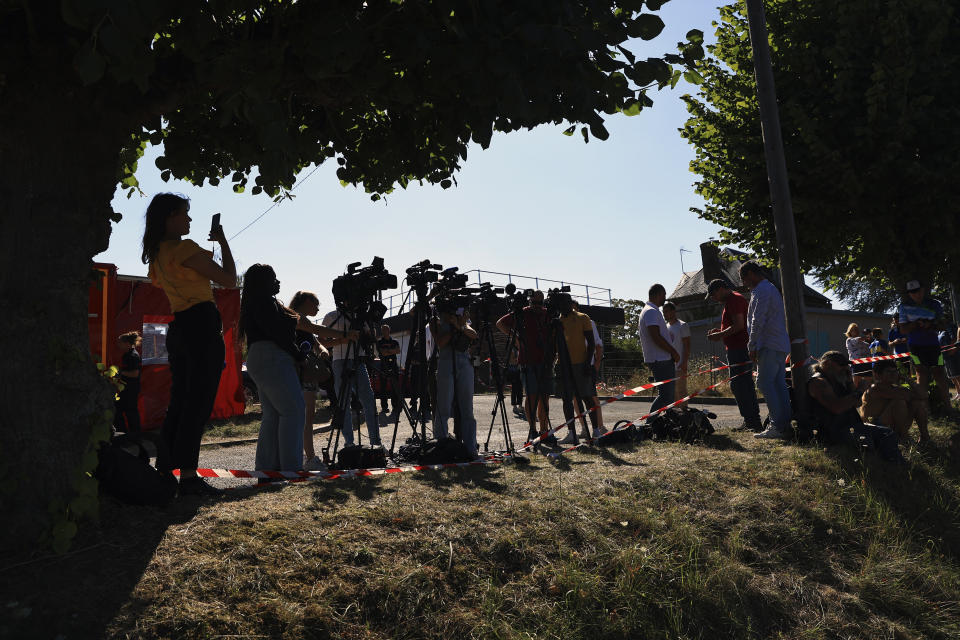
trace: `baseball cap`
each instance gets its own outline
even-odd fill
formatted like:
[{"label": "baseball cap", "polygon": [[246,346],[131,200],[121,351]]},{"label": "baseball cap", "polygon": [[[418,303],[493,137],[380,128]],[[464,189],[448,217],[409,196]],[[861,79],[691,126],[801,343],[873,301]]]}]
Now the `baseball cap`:
[{"label": "baseball cap", "polygon": [[707,288],[707,293],[705,297],[707,299],[711,299],[712,294],[719,289],[722,288],[732,289],[731,285],[724,279],[719,278],[710,281]]},{"label": "baseball cap", "polygon": [[917,280],[911,280],[906,283],[906,290],[909,292],[913,292],[922,289],[921,283]]}]

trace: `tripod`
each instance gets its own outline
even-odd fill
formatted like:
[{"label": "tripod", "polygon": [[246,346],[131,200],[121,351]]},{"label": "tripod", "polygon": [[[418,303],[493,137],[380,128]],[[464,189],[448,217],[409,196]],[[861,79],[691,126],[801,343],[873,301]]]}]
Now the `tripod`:
[{"label": "tripod", "polygon": [[[401,410],[406,417],[413,430],[413,439],[419,439],[423,443],[427,442],[426,425],[428,411],[425,409],[431,405],[427,386],[428,362],[426,355],[426,328],[430,315],[429,300],[425,283],[412,287],[403,303],[407,303],[411,294],[416,293],[416,299],[412,311],[412,324],[404,366],[406,380],[411,390],[411,400],[417,400],[418,414],[415,419],[406,401],[398,375],[393,382],[400,391],[394,395],[394,403],[399,396]],[[395,407],[396,418],[391,442],[390,455],[394,453],[399,426],[400,416]]]},{"label": "tripod", "polygon": [[[490,310],[487,305],[480,305],[479,314],[481,323],[478,342],[482,345],[486,345],[490,361],[490,367],[496,391],[496,400],[491,413],[491,421],[484,447],[488,451],[494,425],[499,415],[501,421],[506,449],[507,453],[512,455],[515,451],[505,405],[504,385],[501,366],[493,337],[492,324],[490,317]],[[509,361],[510,351],[514,348],[516,325],[511,332],[506,359]]]},{"label": "tripod", "polygon": [[[589,432],[586,422],[586,418],[582,410],[578,412],[578,408],[585,405],[584,401],[580,394],[570,358],[561,318],[553,318],[552,325],[561,375],[561,383],[564,389],[563,393],[564,411],[566,421],[574,420],[569,425],[575,438],[577,428],[576,421],[577,416],[586,433],[589,440]],[[572,404],[571,412],[573,417],[565,415],[568,401]]]},{"label": "tripod", "polygon": [[[367,428],[372,440],[374,432],[379,436],[379,424],[375,410],[375,399],[373,412],[368,406],[372,396],[372,389],[360,388],[358,375],[361,366],[365,366],[361,353],[362,340],[358,341],[350,341],[345,348],[344,357],[335,359],[333,364],[336,371],[338,361],[342,362],[341,367],[339,386],[337,390],[337,404],[334,410],[333,425],[325,447],[322,450],[324,462],[330,465],[335,458],[340,444],[340,436],[346,420],[346,412],[351,410],[351,398],[354,391],[359,395],[366,416]],[[332,324],[335,325],[342,320],[347,327],[363,326],[360,315],[354,315],[344,309],[340,309],[337,317]],[[362,445],[362,436],[357,423],[356,428],[356,445]],[[363,380],[369,388],[369,377]],[[331,455],[331,443],[334,448]]]}]

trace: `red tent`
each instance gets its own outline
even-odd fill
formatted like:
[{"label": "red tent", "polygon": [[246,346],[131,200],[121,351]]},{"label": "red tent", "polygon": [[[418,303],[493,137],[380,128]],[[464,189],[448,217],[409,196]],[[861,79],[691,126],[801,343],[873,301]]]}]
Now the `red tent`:
[{"label": "red tent", "polygon": [[[167,325],[173,318],[166,295],[145,277],[118,275],[115,265],[97,263],[93,267],[102,274],[91,286],[88,312],[90,344],[94,359],[110,365],[119,365],[122,353],[115,340],[120,334],[134,330],[143,334],[141,386],[139,406],[143,429],[152,429],[161,426],[169,401],[170,373],[166,355],[165,342]],[[241,376],[241,350],[236,334],[240,304],[240,290],[215,288],[215,299],[222,318],[226,348],[225,365],[212,415],[213,418],[227,418],[242,414],[246,408]]]}]

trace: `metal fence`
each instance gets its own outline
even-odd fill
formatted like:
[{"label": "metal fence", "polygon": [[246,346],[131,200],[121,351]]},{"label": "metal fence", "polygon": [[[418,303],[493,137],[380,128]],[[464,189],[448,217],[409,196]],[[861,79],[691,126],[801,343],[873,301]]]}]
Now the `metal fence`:
[{"label": "metal fence", "polygon": [[[585,306],[613,306],[611,289],[597,286],[553,279],[477,269],[460,272],[468,275],[468,286],[478,285],[484,282],[489,282],[495,287],[502,287],[512,283],[519,289],[545,289],[569,286],[571,296]],[[402,286],[400,291],[384,298],[383,303],[388,307],[388,316],[392,317],[409,311],[415,301],[410,289]]]}]

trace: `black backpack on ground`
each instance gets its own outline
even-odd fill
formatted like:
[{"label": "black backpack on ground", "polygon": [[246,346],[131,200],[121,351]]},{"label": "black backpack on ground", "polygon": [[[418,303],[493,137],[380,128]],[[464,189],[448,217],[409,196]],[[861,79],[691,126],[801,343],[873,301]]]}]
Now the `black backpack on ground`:
[{"label": "black backpack on ground", "polygon": [[[633,420],[620,420],[614,425],[614,430],[610,432],[595,442],[599,446],[609,446],[632,443],[642,438],[635,425],[632,424]],[[630,425],[625,427],[623,425]]]},{"label": "black backpack on ground", "polygon": [[716,418],[715,414],[691,408],[686,410],[671,408],[660,414],[650,421],[649,430],[652,437],[656,439],[692,443],[702,441],[708,436],[714,433],[715,429],[710,422],[711,418]]},{"label": "black backpack on ground", "polygon": [[387,467],[385,449],[381,446],[368,446],[352,445],[341,449],[337,455],[337,462],[334,468],[341,470],[359,469],[382,468]]},{"label": "black backpack on ground", "polygon": [[457,463],[469,462],[475,459],[469,452],[465,444],[453,438],[446,438],[436,441],[432,440],[425,443],[422,447],[420,453],[419,464],[424,465],[431,465]]},{"label": "black backpack on ground", "polygon": [[128,504],[160,506],[165,505],[176,495],[178,484],[173,474],[163,474],[149,464],[149,456],[141,443],[134,443],[138,448],[138,454],[133,454],[112,441],[102,443],[98,452],[99,462],[94,474],[98,481],[102,492]]}]

